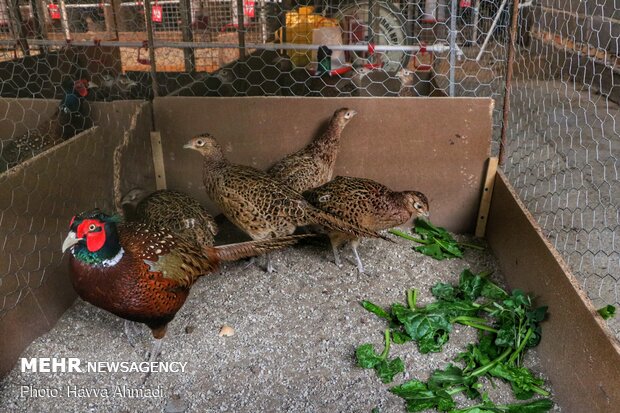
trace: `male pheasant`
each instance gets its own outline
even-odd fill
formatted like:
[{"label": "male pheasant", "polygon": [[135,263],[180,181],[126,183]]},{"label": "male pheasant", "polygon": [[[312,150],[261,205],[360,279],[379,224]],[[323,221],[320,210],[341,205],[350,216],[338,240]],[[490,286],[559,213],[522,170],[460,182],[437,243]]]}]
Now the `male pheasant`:
[{"label": "male pheasant", "polygon": [[325,132],[320,135],[304,148],[282,159],[267,170],[268,174],[280,181],[295,191],[299,192],[316,187],[330,180],[333,174],[336,160],[339,151],[341,135],[345,127],[358,112],[348,108],[342,108],[335,111]]},{"label": "male pheasant", "polygon": [[153,361],[158,353],[168,324],[183,305],[194,282],[201,276],[215,271],[220,261],[232,261],[257,255],[293,244],[303,235],[272,239],[260,242],[248,242],[215,247],[205,246],[201,248],[168,230],[142,223],[120,223],[118,219],[96,209],[75,215],[71,221],[69,232],[62,245],[62,252],[70,250],[70,277],[75,290],[81,298],[124,319],[146,324],[151,330],[155,341],[150,357]]},{"label": "male pheasant", "polygon": [[199,245],[213,245],[215,236],[218,231],[215,221],[203,206],[197,200],[182,192],[173,190],[159,190],[151,193],[141,188],[134,188],[123,197],[122,204],[126,220],[141,222],[169,229],[187,239],[195,242]]},{"label": "male pheasant", "polygon": [[88,93],[88,82],[84,80],[74,81],[67,79],[62,83],[63,97],[56,111],[48,121],[42,123],[38,128],[30,130],[22,135],[0,142],[0,173],[28,159],[33,157],[58,144],[91,126],[90,115],[90,107],[84,98]]},{"label": "male pheasant", "polygon": [[[190,140],[184,147],[198,152],[204,157],[203,180],[208,196],[217,204],[224,215],[235,225],[255,240],[266,240],[270,238],[291,235],[298,226],[318,224],[328,228],[357,236],[384,237],[372,230],[346,222],[337,217],[312,206],[300,194],[281,182],[271,177],[264,172],[248,166],[232,164],[224,156],[221,148],[215,139],[207,133]],[[267,254],[267,271],[272,273],[273,267]]]},{"label": "male pheasant", "polygon": [[[369,179],[341,176],[337,176],[335,179],[319,187],[304,192],[303,196],[314,206],[339,217],[352,224],[377,231],[399,226],[410,229],[414,219],[420,216],[429,216],[429,206],[427,198],[424,194],[416,191],[407,191],[399,192],[393,191],[384,185]],[[340,265],[338,247],[346,242],[350,241],[357,262],[358,270],[364,273],[364,267],[357,251],[359,241],[358,237],[350,234],[332,230],[329,233],[336,264]]]}]

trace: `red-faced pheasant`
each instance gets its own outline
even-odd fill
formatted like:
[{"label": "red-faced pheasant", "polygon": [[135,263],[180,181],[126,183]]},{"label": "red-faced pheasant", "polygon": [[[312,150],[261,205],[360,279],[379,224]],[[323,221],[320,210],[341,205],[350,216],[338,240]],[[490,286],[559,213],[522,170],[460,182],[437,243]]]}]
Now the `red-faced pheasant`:
[{"label": "red-faced pheasant", "polygon": [[[396,192],[377,182],[368,179],[339,176],[333,180],[319,187],[304,192],[303,196],[314,206],[339,217],[352,224],[377,231],[399,226],[410,229],[415,218],[429,215],[429,206],[427,198],[424,194],[414,191]],[[360,238],[338,231],[328,231],[331,242],[336,264],[340,265],[338,247],[350,240],[360,273],[365,271],[357,250]]]},{"label": "red-faced pheasant", "polygon": [[78,214],[71,220],[69,232],[62,245],[62,252],[70,250],[70,277],[75,290],[82,299],[127,320],[147,324],[156,340],[151,353],[151,360],[157,356],[168,324],[183,305],[194,282],[201,276],[215,271],[220,261],[231,261],[253,256],[291,245],[304,236],[294,236],[257,242],[253,241],[215,247],[205,246],[199,247],[168,230],[141,223],[120,223],[117,218],[105,214],[97,209]]},{"label": "red-faced pheasant", "polygon": [[1,173],[26,160],[33,157],[58,144],[91,126],[90,115],[90,108],[85,98],[88,94],[88,88],[89,82],[84,80],[73,81],[68,79],[62,83],[63,97],[56,111],[48,121],[42,123],[38,128],[30,130],[23,135],[0,142],[0,173]]},{"label": "red-faced pheasant", "polygon": [[[344,232],[357,236],[384,237],[372,230],[342,220],[311,205],[297,192],[264,172],[251,167],[230,163],[224,156],[221,148],[215,139],[206,133],[190,140],[184,147],[198,151],[204,158],[203,180],[208,196],[217,204],[224,215],[235,225],[255,240],[264,240],[274,237],[280,237],[292,234],[298,226],[319,224],[330,229]],[[267,272],[274,271],[268,255]]]},{"label": "red-faced pheasant", "polygon": [[342,108],[334,112],[326,131],[301,150],[287,156],[275,164],[267,171],[269,175],[279,180],[292,189],[299,192],[316,187],[330,180],[332,176],[337,156],[339,151],[341,134],[345,127],[357,113],[354,109]]},{"label": "red-faced pheasant", "polygon": [[134,188],[123,197],[122,204],[126,220],[146,223],[169,229],[187,239],[195,242],[199,245],[213,245],[215,236],[218,230],[215,221],[203,206],[197,200],[186,194],[175,190],[159,190],[151,193],[141,188]]}]

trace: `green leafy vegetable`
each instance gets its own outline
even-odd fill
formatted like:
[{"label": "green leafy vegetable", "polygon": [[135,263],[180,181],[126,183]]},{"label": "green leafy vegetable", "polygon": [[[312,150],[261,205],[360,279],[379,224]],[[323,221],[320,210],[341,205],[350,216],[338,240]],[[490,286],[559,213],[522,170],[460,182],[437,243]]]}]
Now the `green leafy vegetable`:
[{"label": "green leafy vegetable", "polygon": [[454,408],[455,404],[450,393],[444,390],[432,390],[424,383],[416,379],[414,379],[394,387],[390,388],[390,392],[401,397],[405,400],[408,412],[418,412],[433,408],[435,408],[442,412],[446,412]]},{"label": "green leafy vegetable", "polygon": [[[437,282],[430,291],[437,300],[425,306],[417,305],[417,289],[407,290],[407,304],[394,303],[388,311],[368,301],[362,301],[362,307],[388,322],[385,350],[378,356],[370,344],[361,345],[356,352],[359,365],[365,368],[373,368],[384,383],[390,383],[396,374],[405,371],[401,359],[388,360],[390,335],[394,342],[400,344],[415,340],[421,353],[439,352],[448,340],[453,324],[458,323],[479,329],[479,339],[477,343],[468,345],[467,350],[456,357],[454,361],[462,363],[462,367],[452,364],[434,371],[426,383],[415,379],[391,388],[391,392],[404,398],[408,412],[416,412],[434,408],[442,411],[475,413],[480,412],[534,413],[547,412],[554,404],[546,398],[518,404],[496,405],[480,392],[482,385],[479,381],[480,377],[498,378],[510,384],[516,399],[525,400],[537,395],[549,396],[549,392],[543,388],[544,382],[521,364],[525,350],[537,345],[541,337],[540,323],[546,318],[547,307],[534,307],[530,296],[517,288],[510,293],[488,280],[489,273],[475,273],[465,269],[461,274],[457,285]],[[455,410],[455,403],[452,396],[462,391],[471,399],[482,399],[482,403],[468,408]]]},{"label": "green leafy vegetable", "polygon": [[365,309],[373,313],[379,317],[389,321],[392,321],[392,317],[382,308],[376,305],[369,301],[362,301],[361,304]]},{"label": "green leafy vegetable", "polygon": [[384,356],[375,354],[372,344],[367,343],[360,346],[356,349],[356,358],[359,366],[366,369],[374,368],[378,363],[384,360]]},{"label": "green leafy vegetable", "polygon": [[451,410],[450,413],[544,413],[552,409],[554,405],[552,401],[548,399],[540,399],[529,402],[513,404],[500,405],[496,405],[488,401],[484,403],[466,408]]},{"label": "green leafy vegetable", "polygon": [[600,316],[605,320],[615,317],[616,307],[612,305],[606,305],[606,306],[602,308],[597,311]]},{"label": "green leafy vegetable", "polygon": [[379,355],[375,353],[373,346],[369,343],[363,344],[356,349],[356,358],[359,366],[366,369],[375,369],[377,375],[379,376],[383,383],[390,383],[396,374],[404,372],[404,365],[400,359],[398,358],[390,360],[388,358],[390,347],[390,331],[389,329],[385,331],[385,347],[383,352]]},{"label": "green leafy vegetable", "polygon": [[404,372],[405,368],[403,363],[400,358],[396,358],[392,360],[383,360],[378,363],[374,367],[379,378],[386,384],[392,382],[395,375],[399,373]]},{"label": "green leafy vegetable", "polygon": [[465,247],[483,250],[483,248],[475,245],[457,242],[448,231],[443,228],[434,226],[433,224],[426,220],[419,218],[415,222],[413,231],[421,237],[417,238],[398,230],[390,230],[390,233],[409,240],[422,244],[424,245],[413,247],[416,251],[439,260],[450,258],[461,258],[463,255],[463,248]]}]

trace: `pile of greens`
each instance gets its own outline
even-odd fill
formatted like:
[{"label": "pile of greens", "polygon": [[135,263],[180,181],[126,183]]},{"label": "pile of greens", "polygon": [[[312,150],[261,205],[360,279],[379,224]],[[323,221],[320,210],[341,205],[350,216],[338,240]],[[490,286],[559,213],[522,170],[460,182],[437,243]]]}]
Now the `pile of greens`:
[{"label": "pile of greens", "polygon": [[388,232],[400,237],[422,244],[422,245],[414,247],[416,251],[439,260],[450,258],[461,258],[465,247],[482,250],[483,248],[472,244],[460,243],[453,238],[448,231],[443,228],[435,226],[428,221],[417,217],[413,230],[420,238],[413,237],[401,231],[393,229]]},{"label": "pile of greens", "polygon": [[[410,341],[416,341],[420,353],[439,352],[447,341],[454,323],[470,326],[479,330],[479,341],[475,344],[470,344],[465,352],[459,354],[455,359],[460,365],[450,364],[442,370],[435,370],[427,382],[414,379],[389,389],[405,400],[408,412],[417,412],[434,408],[443,412],[461,413],[516,412],[533,413],[546,412],[554,406],[551,400],[544,398],[524,403],[509,405],[494,405],[486,394],[480,392],[482,385],[479,381],[482,376],[501,379],[511,384],[515,398],[526,401],[535,395],[550,396],[543,386],[543,381],[535,377],[530,370],[522,366],[523,356],[526,350],[537,345],[541,338],[540,322],[545,318],[547,307],[533,308],[531,298],[518,288],[509,293],[487,279],[488,273],[473,274],[469,269],[461,273],[458,285],[438,283],[430,290],[437,300],[425,306],[416,305],[418,290],[407,290],[407,305],[396,303],[386,310],[368,301],[361,302],[364,308],[388,322],[388,328],[385,332],[385,349],[378,355],[371,344],[363,344],[356,349],[357,363],[364,368],[373,368],[384,383],[390,383],[398,373],[404,372],[404,365],[399,358],[389,359],[390,342],[400,344]],[[463,391],[471,399],[481,400],[480,404],[458,410],[452,396]]]}]

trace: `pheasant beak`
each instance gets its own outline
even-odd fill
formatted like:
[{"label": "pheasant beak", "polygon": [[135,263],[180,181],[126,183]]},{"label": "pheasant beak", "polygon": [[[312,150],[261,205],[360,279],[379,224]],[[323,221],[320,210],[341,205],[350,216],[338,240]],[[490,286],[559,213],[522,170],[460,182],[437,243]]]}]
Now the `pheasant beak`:
[{"label": "pheasant beak", "polygon": [[194,149],[193,145],[190,143],[188,143],[182,146],[184,147],[182,148],[187,149]]},{"label": "pheasant beak", "polygon": [[71,230],[63,242],[62,247],[62,251],[63,253],[77,243],[82,240],[81,238],[77,238],[75,232]]}]

